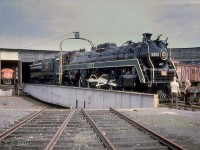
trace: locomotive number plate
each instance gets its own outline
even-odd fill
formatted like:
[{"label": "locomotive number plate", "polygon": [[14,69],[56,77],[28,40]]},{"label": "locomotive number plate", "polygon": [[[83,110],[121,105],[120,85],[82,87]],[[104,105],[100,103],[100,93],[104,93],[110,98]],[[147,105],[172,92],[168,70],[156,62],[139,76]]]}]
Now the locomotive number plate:
[{"label": "locomotive number plate", "polygon": [[159,56],[159,53],[151,53],[152,58],[153,57],[155,57]]},{"label": "locomotive number plate", "polygon": [[88,63],[87,66],[87,68],[94,68],[94,63]]}]

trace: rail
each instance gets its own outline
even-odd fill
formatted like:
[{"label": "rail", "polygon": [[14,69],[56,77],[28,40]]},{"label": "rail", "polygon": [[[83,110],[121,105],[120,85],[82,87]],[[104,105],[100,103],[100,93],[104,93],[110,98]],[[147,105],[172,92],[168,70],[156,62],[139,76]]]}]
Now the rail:
[{"label": "rail", "polygon": [[[156,149],[162,149],[185,150],[181,146],[160,135],[140,124],[131,119],[120,112],[112,108],[109,110],[92,110],[76,109],[64,111],[62,110],[45,111],[46,108],[39,112],[35,113],[21,122],[16,125],[8,131],[1,134],[1,140],[0,149],[10,148],[25,149],[43,149],[47,150],[58,149],[74,149],[72,148],[79,149],[83,148],[94,149],[105,149],[105,148],[110,150],[131,148],[134,149],[143,149],[147,148]],[[31,140],[26,141],[27,139],[27,135],[32,137]],[[80,134],[84,139],[84,140],[79,141]],[[85,139],[88,135],[88,141],[85,141]],[[83,145],[87,143],[88,144],[85,148]],[[19,142],[14,138],[18,137]],[[8,137],[11,133],[11,135],[8,139]],[[76,144],[77,141],[80,144]],[[21,145],[22,142],[25,145]],[[17,130],[17,132],[13,132]]]},{"label": "rail", "polygon": [[52,138],[51,140],[46,147],[45,150],[52,150],[54,147],[56,143],[59,139],[65,128],[69,122],[75,111],[75,109],[73,109],[64,121],[62,125],[60,127],[56,133]]},{"label": "rail", "polygon": [[177,144],[162,136],[153,131],[138,123],[127,117],[121,113],[117,111],[112,108],[110,108],[110,111],[119,116],[131,124],[135,126],[143,131],[148,132],[146,133],[150,133],[150,134],[153,138],[158,140],[165,145],[167,145],[169,148],[179,150],[185,150],[184,148]]},{"label": "rail", "polygon": [[90,123],[95,131],[99,136],[100,138],[103,142],[103,143],[106,147],[107,148],[110,150],[116,150],[115,146],[114,146],[110,140],[105,136],[101,130],[92,119],[84,109],[82,109],[82,111],[87,119]]},{"label": "rail", "polygon": [[8,130],[0,134],[0,141],[1,141],[8,136],[20,128],[28,121],[30,121],[38,116],[46,110],[46,108],[45,108],[40,111],[35,113],[24,120],[20,122]]}]

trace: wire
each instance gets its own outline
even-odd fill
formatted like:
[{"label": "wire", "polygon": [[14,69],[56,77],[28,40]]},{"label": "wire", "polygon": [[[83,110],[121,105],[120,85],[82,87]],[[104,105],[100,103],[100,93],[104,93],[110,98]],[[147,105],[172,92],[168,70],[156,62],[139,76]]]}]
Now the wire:
[{"label": "wire", "polygon": [[57,40],[62,38],[65,37],[72,35],[72,33],[71,33],[58,37],[48,40],[41,42],[33,44],[26,46],[25,46],[21,48],[18,49],[21,49],[33,47],[47,43],[49,43],[49,42]]}]

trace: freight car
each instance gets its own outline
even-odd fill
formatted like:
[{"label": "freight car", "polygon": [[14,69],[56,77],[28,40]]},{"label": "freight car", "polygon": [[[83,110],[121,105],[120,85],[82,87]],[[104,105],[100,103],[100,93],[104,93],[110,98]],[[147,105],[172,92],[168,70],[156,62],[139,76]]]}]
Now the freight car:
[{"label": "freight car", "polygon": [[[167,47],[167,39],[164,41],[160,40],[160,36],[154,40],[150,39],[152,34],[148,33],[144,33],[142,41],[137,43],[130,41],[125,42],[122,46],[118,47],[115,43],[106,43],[98,45],[95,49],[93,47],[91,51],[87,52],[83,49],[75,51],[67,51],[63,53],[62,60],[62,85],[85,87],[105,88],[114,89],[124,89],[136,91],[155,92],[159,91],[169,92],[169,83],[176,74],[175,67],[173,63],[170,58],[170,53]],[[54,84],[58,83],[59,65],[60,58],[59,55],[57,57],[48,59],[40,60],[31,65],[30,64],[31,76],[31,81],[34,83],[45,83]]]},{"label": "freight car", "polygon": [[14,69],[6,68],[5,68],[1,70],[1,83],[4,84],[13,84],[14,82]]},{"label": "freight car", "polygon": [[184,64],[177,61],[174,61],[176,68],[178,79],[180,83],[180,87],[182,94],[182,95],[181,99],[184,100],[184,83],[187,78],[191,83],[191,86],[189,92],[190,90],[190,99],[191,101],[200,103],[200,72],[200,66],[192,64]]},{"label": "freight car", "polygon": [[178,79],[179,77],[180,82],[184,82],[187,79],[191,82],[192,86],[197,86],[200,82],[200,66],[199,66],[192,64],[183,64],[176,62],[178,63],[174,63],[176,67],[177,71]]}]

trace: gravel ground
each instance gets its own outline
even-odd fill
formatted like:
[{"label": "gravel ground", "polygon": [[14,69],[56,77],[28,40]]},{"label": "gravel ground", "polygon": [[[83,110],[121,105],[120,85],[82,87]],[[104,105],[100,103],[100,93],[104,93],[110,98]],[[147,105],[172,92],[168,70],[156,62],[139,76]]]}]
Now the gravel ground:
[{"label": "gravel ground", "polygon": [[[17,121],[22,118],[30,114],[31,112],[41,110],[44,106],[43,107],[41,102],[41,104],[38,102],[33,103],[34,99],[30,97],[24,96],[20,97],[16,96],[9,96],[7,97],[0,97],[0,132],[2,132],[4,128],[8,128],[10,124],[12,124],[16,121]],[[39,104],[36,104],[37,103]]]},{"label": "gravel ground", "polygon": [[9,125],[14,123],[14,121],[17,121],[22,118],[26,116],[31,113],[31,112],[40,110],[45,107],[49,108],[47,109],[56,108],[61,108],[54,105],[51,105],[47,103],[42,102],[32,97],[28,96],[10,96],[6,97],[0,97],[0,132],[4,131],[3,130],[3,128],[5,128],[9,127]]},{"label": "gravel ground", "polygon": [[179,110],[166,108],[157,108],[155,109],[147,109],[127,110],[123,110],[124,113],[126,113],[132,118],[136,120],[146,126],[150,127],[151,129],[172,140],[177,139],[180,145],[189,150],[200,150],[200,111],[195,112],[183,110]]},{"label": "gravel ground", "polygon": [[9,96],[7,97],[0,97],[0,109],[24,109],[22,110],[27,109],[27,110],[32,109],[41,109],[43,106],[35,104],[32,102],[29,101],[32,99],[24,96],[23,97],[13,96]]},{"label": "gravel ground", "polygon": [[30,114],[33,111],[23,110],[13,110],[15,109],[9,110],[2,110],[1,108],[0,113],[0,133],[4,131],[4,129],[9,127],[9,125],[14,124],[14,121],[17,121],[25,116]]}]

